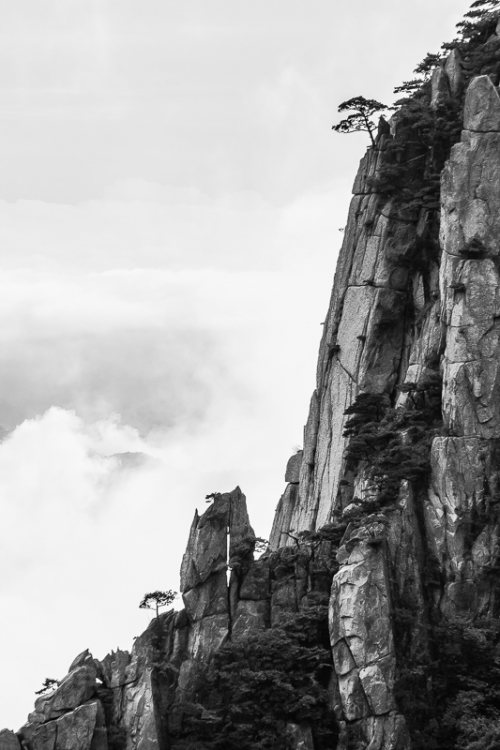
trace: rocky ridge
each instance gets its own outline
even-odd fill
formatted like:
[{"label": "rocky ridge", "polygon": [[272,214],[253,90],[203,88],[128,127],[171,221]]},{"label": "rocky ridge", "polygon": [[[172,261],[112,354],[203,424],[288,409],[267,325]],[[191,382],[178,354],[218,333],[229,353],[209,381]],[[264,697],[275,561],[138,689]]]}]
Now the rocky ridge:
[{"label": "rocky ridge", "polygon": [[[500,386],[500,100],[497,75],[470,76],[458,51],[454,50],[431,74],[429,97],[431,117],[443,119],[461,101],[462,129],[441,165],[438,147],[413,141],[409,121],[398,113],[361,160],[319,351],[316,386],[304,432],[304,448],[291,458],[286,468],[286,488],[277,508],[267,553],[254,560],[255,539],[241,490],[215,495],[206,513],[194,517],[180,575],[184,609],[157,617],[129,652],[117,651],[98,661],[87,652],[78,655],[57,690],[38,698],[25,726],[17,732],[0,731],[0,750],[151,750],[246,747],[244,704],[228,668],[241,653],[247,656],[241,675],[249,690],[253,680],[279,675],[274,690],[290,683],[299,697],[272,708],[271,729],[266,723],[256,694],[252,721],[271,736],[269,747],[308,750],[347,749],[394,750],[433,746],[453,749],[468,730],[463,723],[465,701],[473,702],[473,737],[496,737],[497,723],[486,662],[497,667],[500,564],[499,554]],[[436,167],[441,177],[438,208],[422,196],[423,165]],[[385,187],[387,176],[398,172],[412,185],[413,198],[403,200]],[[251,644],[273,657],[270,668],[251,669]],[[284,661],[288,647],[296,660],[292,668],[271,651],[273,633],[278,636]],[[310,644],[292,628],[294,622],[315,631]],[[474,676],[475,661],[483,668],[470,688],[459,663]],[[484,41],[490,51],[500,49],[498,32]],[[228,684],[234,699],[224,704]],[[301,660],[312,666],[300,674]],[[394,143],[404,143],[395,156]]]}]

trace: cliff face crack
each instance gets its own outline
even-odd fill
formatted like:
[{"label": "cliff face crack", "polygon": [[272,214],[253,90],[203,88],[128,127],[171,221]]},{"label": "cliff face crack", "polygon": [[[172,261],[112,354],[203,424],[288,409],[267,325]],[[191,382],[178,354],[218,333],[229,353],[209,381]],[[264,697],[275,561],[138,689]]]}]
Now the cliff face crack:
[{"label": "cliff face crack", "polygon": [[337,357],[337,361],[339,365],[348,376],[354,383],[357,383],[356,379],[343,364],[339,357]]}]

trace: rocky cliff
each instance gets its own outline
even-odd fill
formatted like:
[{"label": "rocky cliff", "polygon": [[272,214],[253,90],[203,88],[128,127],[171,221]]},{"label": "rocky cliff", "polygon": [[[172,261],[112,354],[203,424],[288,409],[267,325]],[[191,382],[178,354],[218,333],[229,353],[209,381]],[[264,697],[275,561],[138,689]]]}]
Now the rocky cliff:
[{"label": "rocky cliff", "polygon": [[157,750],[199,748],[287,748],[291,750],[403,750],[423,747],[476,749],[500,747],[499,527],[500,481],[500,42],[497,20],[490,12],[468,30],[439,63],[435,59],[418,86],[410,86],[390,124],[382,122],[375,143],[361,160],[320,347],[317,377],[301,450],[290,459],[267,550],[259,558],[242,491],[214,495],[206,513],[194,517],[180,575],[184,610],[157,616],[129,653],[120,650],[99,661],[85,651],[76,658],[59,687],[35,701],[35,709],[18,733],[0,731],[0,750]]}]

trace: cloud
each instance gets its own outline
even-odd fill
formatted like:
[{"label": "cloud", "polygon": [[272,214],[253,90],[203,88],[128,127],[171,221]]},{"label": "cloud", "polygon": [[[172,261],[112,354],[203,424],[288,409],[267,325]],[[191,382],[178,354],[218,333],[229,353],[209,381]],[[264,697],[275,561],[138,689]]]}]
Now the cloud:
[{"label": "cloud", "polygon": [[[330,209],[331,196],[328,190],[308,194],[277,207],[250,193],[213,200],[196,191],[177,190],[142,181],[128,181],[110,187],[104,200],[68,206],[26,201],[14,204],[0,203],[0,239],[3,249],[4,270],[0,278],[0,313],[3,323],[0,333],[0,424],[10,431],[20,422],[53,406],[77,410],[85,419],[96,420],[115,412],[145,435],[152,429],[167,429],[182,421],[192,429],[204,419],[220,394],[231,401],[254,402],[280,378],[275,365],[288,337],[297,338],[298,330],[287,331],[290,320],[301,318],[301,331],[312,324],[315,335],[308,371],[314,372],[315,347],[329,289],[332,265],[330,243],[337,219]],[[141,226],[146,252],[138,250],[139,235],[133,228]]]},{"label": "cloud", "polygon": [[[53,270],[58,268],[95,271],[155,267],[180,270],[207,268],[211,269],[258,270],[277,268],[284,260],[285,247],[280,245],[279,222],[283,206],[276,206],[252,192],[238,192],[213,198],[197,191],[169,188],[151,182],[127,180],[106,188],[102,199],[79,203],[75,205],[53,204],[36,201],[0,202],[0,239],[4,251],[3,267]],[[321,193],[328,194],[328,186]]]},{"label": "cloud", "polygon": [[[149,522],[143,507],[158,500],[158,492],[152,491],[138,502],[145,489],[153,490],[159,476],[162,480],[161,448],[150,448],[135,428],[122,423],[117,414],[95,422],[86,422],[74,412],[57,407],[52,407],[39,416],[26,420],[13,430],[0,446],[0,512],[2,519],[2,541],[0,556],[3,569],[11,568],[11,575],[2,582],[3,591],[16,590],[26,577],[30,581],[34,575],[42,584],[45,570],[57,571],[57,587],[63,596],[71,581],[98,572],[100,562],[93,552],[105,548],[109,528],[118,524],[125,540],[132,537],[140,517],[142,525]],[[143,461],[130,461],[130,456],[143,455]],[[119,460],[124,453],[129,460]],[[40,590],[43,597],[47,591]]]},{"label": "cloud", "polygon": [[[0,446],[0,514],[2,519],[0,563],[4,572],[0,588],[0,617],[4,625],[0,657],[9,674],[9,688],[3,704],[4,717],[13,716],[20,724],[29,709],[29,691],[35,690],[47,675],[63,676],[75,650],[90,644],[101,657],[113,644],[130,645],[134,631],[138,634],[148,621],[136,611],[140,596],[151,583],[158,588],[164,587],[169,568],[177,560],[186,531],[186,514],[173,508],[173,499],[166,500],[166,468],[156,447],[156,459],[133,427],[122,424],[118,417],[89,423],[70,411],[53,407],[43,414],[20,424]],[[29,667],[25,663],[20,670],[10,667],[12,643],[29,653]],[[131,456],[140,452],[152,459],[136,463],[118,459],[125,451]],[[173,554],[165,553],[165,544],[173,549]]]},{"label": "cloud", "polygon": [[[266,424],[259,408],[253,414],[246,405],[220,399],[215,409],[193,434],[185,424],[144,437],[117,416],[89,422],[73,411],[54,407],[16,427],[0,446],[0,514],[2,518],[0,561],[5,574],[0,585],[0,617],[4,625],[0,658],[8,676],[8,689],[2,699],[3,712],[11,725],[21,724],[30,708],[33,693],[47,676],[61,677],[77,652],[88,646],[98,658],[116,646],[130,648],[133,636],[143,631],[149,617],[136,606],[146,590],[178,588],[178,572],[195,506],[203,513],[207,492],[231,490],[238,482],[248,494],[250,512],[257,533],[265,535],[283,482],[281,471],[275,472],[276,456],[288,424]],[[277,442],[272,450],[259,432],[259,427]],[[21,643],[27,659],[20,668],[17,650]],[[275,482],[269,482],[270,470],[275,473]]]}]

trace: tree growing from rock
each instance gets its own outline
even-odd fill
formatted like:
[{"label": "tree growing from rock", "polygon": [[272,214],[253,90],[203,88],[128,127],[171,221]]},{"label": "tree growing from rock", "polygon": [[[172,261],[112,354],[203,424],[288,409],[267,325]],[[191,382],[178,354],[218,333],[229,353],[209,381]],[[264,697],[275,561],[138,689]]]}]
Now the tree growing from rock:
[{"label": "tree growing from rock", "polygon": [[254,549],[254,553],[260,557],[262,555],[266,553],[269,547],[269,542],[267,539],[260,537],[256,537],[254,541],[255,544]]},{"label": "tree growing from rock", "polygon": [[500,4],[499,0],[476,0],[470,7],[469,11],[465,14],[463,20],[459,22],[456,26],[462,37],[462,41],[473,41],[486,42],[493,31],[500,14]]},{"label": "tree growing from rock", "polygon": [[488,13],[494,12],[500,9],[500,4],[499,0],[475,0],[471,5],[469,11],[465,13],[464,18],[476,18],[481,17]]},{"label": "tree growing from rock", "polygon": [[205,497],[207,503],[211,502],[213,500],[220,498],[222,493],[218,492],[214,492],[207,494]]},{"label": "tree growing from rock", "polygon": [[331,128],[337,132],[346,133],[364,131],[368,132],[373,146],[375,146],[375,139],[373,134],[377,127],[376,123],[371,119],[375,113],[388,109],[386,105],[374,99],[367,99],[362,96],[357,96],[341,103],[338,108],[338,113],[349,112],[351,113]]},{"label": "tree growing from rock", "polygon": [[418,64],[414,70],[415,74],[422,75],[424,80],[429,79],[434,69],[439,65],[443,58],[442,53],[440,52],[434,53],[428,52],[421,62]]},{"label": "tree growing from rock", "polygon": [[151,609],[156,611],[156,617],[158,620],[159,614],[159,609],[172,604],[178,593],[170,589],[163,591],[157,590],[157,591],[146,593],[140,603],[138,608],[144,608]]},{"label": "tree growing from rock", "polygon": [[36,695],[42,695],[55,689],[60,685],[60,681],[54,678],[45,678],[41,689],[35,692]]}]

